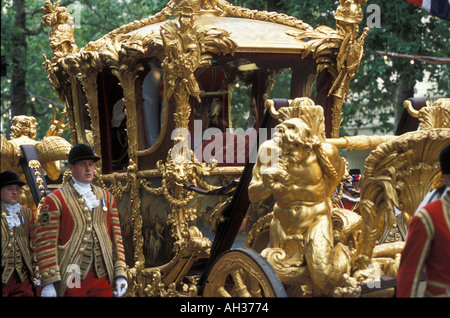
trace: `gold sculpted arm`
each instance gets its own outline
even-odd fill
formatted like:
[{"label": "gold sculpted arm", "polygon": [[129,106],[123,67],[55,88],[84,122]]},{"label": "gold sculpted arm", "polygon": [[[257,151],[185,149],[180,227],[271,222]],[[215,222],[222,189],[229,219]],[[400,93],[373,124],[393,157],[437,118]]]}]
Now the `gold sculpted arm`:
[{"label": "gold sculpted arm", "polygon": [[252,174],[252,179],[249,186],[248,190],[249,198],[251,202],[261,201],[266,199],[272,194],[272,190],[264,181],[264,177],[265,177],[272,172],[268,169],[275,163],[271,158],[277,157],[276,155],[278,152],[278,147],[275,140],[268,140],[261,145],[258,154],[257,161],[254,167]]},{"label": "gold sculpted arm", "polygon": [[338,185],[341,179],[344,174],[345,164],[344,159],[340,155],[337,148],[333,145],[328,143],[321,143],[320,145],[321,149],[316,149],[316,154],[323,170],[328,179],[328,191],[325,197],[330,198],[332,194]]}]

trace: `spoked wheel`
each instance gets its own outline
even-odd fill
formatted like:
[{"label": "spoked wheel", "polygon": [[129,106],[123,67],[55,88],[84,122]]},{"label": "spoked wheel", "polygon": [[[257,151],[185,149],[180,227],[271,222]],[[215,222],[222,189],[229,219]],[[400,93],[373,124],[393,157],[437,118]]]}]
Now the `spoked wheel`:
[{"label": "spoked wheel", "polygon": [[223,253],[214,263],[207,277],[203,293],[203,297],[286,297],[286,293],[282,283],[270,264],[255,251],[247,248],[240,248],[238,249],[232,249]]}]

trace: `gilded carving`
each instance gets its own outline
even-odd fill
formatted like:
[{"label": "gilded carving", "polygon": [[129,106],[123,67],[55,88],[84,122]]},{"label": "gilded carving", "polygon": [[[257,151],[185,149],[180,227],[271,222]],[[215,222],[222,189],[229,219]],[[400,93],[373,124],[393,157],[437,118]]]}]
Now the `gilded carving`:
[{"label": "gilded carving", "polygon": [[137,131],[136,104],[135,83],[139,72],[143,71],[144,66],[138,62],[140,56],[142,58],[145,51],[145,46],[152,37],[144,37],[137,33],[131,34],[133,35],[114,39],[105,43],[105,44],[99,51],[100,58],[111,68],[113,74],[119,79],[124,95],[123,100],[125,104],[125,109],[127,117],[128,145],[128,153],[130,160],[137,162],[136,150],[138,150]]},{"label": "gilded carving", "polygon": [[341,118],[343,102],[347,100],[350,82],[355,76],[360,64],[363,54],[363,46],[365,38],[369,32],[369,28],[365,28],[359,37],[359,24],[362,20],[363,16],[361,6],[365,4],[367,0],[340,0],[340,4],[335,14],[336,24],[336,30],[325,26],[319,26],[317,29],[297,32],[288,33],[306,44],[306,48],[302,54],[303,58],[312,53],[314,59],[318,62],[317,71],[320,72],[326,69],[335,78],[332,86],[328,94],[334,96],[334,105],[332,111],[332,128],[331,137],[336,138],[339,136],[339,128],[342,120]]},{"label": "gilded carving", "polygon": [[145,264],[143,252],[143,243],[142,228],[143,224],[142,217],[140,211],[141,201],[139,191],[139,180],[137,177],[137,165],[131,159],[128,168],[128,183],[130,187],[130,197],[132,213],[132,220],[134,232],[133,233],[133,241],[135,249],[135,253],[134,257],[136,264]]},{"label": "gilded carving", "polygon": [[365,162],[365,172],[361,182],[361,195],[360,210],[365,229],[362,233],[357,253],[354,258],[354,268],[365,269],[369,264],[376,241],[384,232],[386,226],[391,226],[397,222],[394,213],[394,206],[400,210],[407,221],[414,215],[415,210],[432,186],[433,179],[439,172],[438,154],[443,147],[450,142],[450,130],[446,128],[436,128],[438,129],[423,130],[407,133],[381,145],[371,153]]},{"label": "gilded carving", "polygon": [[[229,13],[235,16],[244,18],[255,19],[283,24],[297,28],[301,30],[312,30],[312,27],[303,21],[291,16],[290,16],[276,12],[272,12],[256,10],[251,10],[243,7],[235,6],[224,0],[210,0],[212,5],[216,4],[215,8],[224,12],[223,14]],[[209,1],[205,1],[206,3]]]},{"label": "gilded carving", "polygon": [[[105,183],[118,200],[129,197],[134,253],[134,266],[128,270],[129,296],[198,296],[198,277],[188,273],[195,261],[210,257],[211,242],[194,223],[198,214],[194,193],[185,187],[186,182],[207,190],[215,189],[203,179],[210,174],[243,173],[241,167],[221,167],[200,163],[186,144],[191,113],[190,98],[201,100],[202,96],[194,71],[211,66],[213,57],[220,55],[234,55],[240,48],[229,31],[218,28],[208,28],[196,22],[196,18],[231,16],[276,23],[295,28],[288,36],[290,43],[297,44],[302,59],[312,57],[317,65],[317,73],[328,71],[333,78],[328,95],[335,99],[332,114],[332,138],[326,138],[323,108],[307,97],[290,100],[289,106],[276,110],[270,99],[264,105],[278,122],[279,133],[260,147],[261,160],[256,164],[249,190],[250,201],[255,202],[273,196],[275,203],[273,210],[257,221],[248,236],[246,246],[258,250],[275,272],[291,296],[358,296],[361,285],[373,278],[374,271],[395,277],[402,245],[398,242],[374,246],[386,227],[396,221],[393,215],[394,207],[402,211],[406,221],[435,179],[437,167],[435,158],[438,150],[449,138],[449,112],[448,99],[440,100],[418,112],[420,131],[400,136],[365,136],[339,137],[342,106],[349,92],[349,84],[356,74],[363,54],[363,44],[368,30],[358,32],[365,0],[341,0],[335,15],[337,29],[321,26],[315,29],[298,19],[274,12],[251,10],[233,5],[224,0],[171,0],[159,13],[120,27],[81,49],[77,48],[73,34],[72,18],[65,8],[47,1],[42,9],[44,25],[50,27],[49,38],[53,53],[50,60],[43,56],[48,78],[60,98],[66,105],[72,142],[89,142],[101,154],[100,124],[97,76],[108,67],[121,85],[126,112],[129,164],[126,171],[102,175],[101,164],[96,167],[97,182]],[[166,159],[156,163],[156,169],[143,171],[138,165],[138,156],[149,155],[150,149],[138,150],[138,122],[136,82],[150,58],[159,59],[163,72],[163,89],[166,117],[169,109],[173,110],[174,125],[180,133],[173,141]],[[210,296],[274,296],[268,279],[247,256],[231,253],[217,263],[219,269],[211,273]],[[170,232],[171,259],[162,265],[146,268],[142,193],[156,197],[168,204],[166,224]],[[361,194],[360,215],[348,210],[333,208],[333,191],[339,192],[343,181],[348,179],[348,162],[337,153],[337,148],[373,150],[366,162]],[[214,233],[224,219],[222,213],[233,198],[227,198],[206,219]],[[3,157],[3,153],[13,153],[14,146],[2,135],[2,163],[12,164],[11,157]],[[268,73],[262,92],[266,101],[278,69]],[[86,130],[79,122],[85,106],[91,121],[91,130]],[[306,95],[310,93],[317,75],[310,75],[305,84]],[[58,136],[65,126],[56,122],[48,138]],[[259,239],[270,232],[270,248]],[[88,104],[83,106],[78,96],[82,88]],[[148,178],[158,178],[162,185],[155,187]],[[156,23],[161,23],[150,31],[140,29]],[[263,48],[251,48],[252,52],[265,52]],[[161,135],[167,134],[164,124]]]},{"label": "gilded carving", "polygon": [[74,32],[74,19],[65,7],[60,6],[61,1],[57,1],[54,5],[51,1],[47,0],[41,10],[44,14],[42,19],[43,21],[43,25],[50,28],[49,34],[50,46],[53,51],[51,61],[55,62],[60,58],[65,56],[70,53],[76,52],[79,49],[75,43]]},{"label": "gilded carving", "polygon": [[[135,283],[134,292],[138,296],[160,296],[169,297],[182,295],[191,296],[196,293],[195,280],[191,277],[185,277],[190,265],[200,256],[208,254],[211,243],[209,239],[203,236],[200,230],[195,226],[189,226],[189,221],[195,220],[197,214],[195,210],[186,209],[193,197],[193,193],[184,187],[184,183],[191,182],[206,189],[214,188],[203,181],[202,177],[209,174],[215,166],[197,162],[192,151],[188,161],[182,151],[177,153],[175,147],[169,151],[166,163],[158,162],[157,166],[162,177],[161,186],[155,188],[147,181],[136,177],[136,165],[130,167],[128,183],[132,182],[140,184],[131,184],[134,225],[134,237],[136,249],[135,255],[136,263],[135,268],[130,270],[130,274],[134,277],[140,277]],[[140,211],[139,194],[132,189],[142,187],[150,194],[164,197],[170,205],[167,224],[169,224],[173,243],[172,251],[174,255],[171,261],[163,265],[153,268],[136,268],[144,262],[143,255],[142,217],[139,212]]]},{"label": "gilded carving", "polygon": [[441,98],[434,102],[431,107],[427,107],[420,110],[418,115],[420,126],[419,124],[420,129],[445,128],[450,127],[450,98]]},{"label": "gilded carving", "polygon": [[[429,190],[440,185],[441,181],[439,169],[438,155],[441,149],[450,142],[450,123],[448,98],[437,100],[432,106],[423,107],[420,111],[414,111],[407,101],[404,105],[413,117],[419,117],[419,130],[394,137],[382,144],[373,151],[365,161],[365,172],[361,182],[361,198],[360,209],[365,229],[361,236],[357,252],[353,259],[353,268],[361,270],[367,268],[371,258],[376,249],[375,244],[382,236],[389,235],[390,228],[399,228],[400,232],[406,232],[408,223],[418,206]],[[394,207],[400,210],[402,218],[394,216]],[[392,256],[399,252],[399,248],[393,247],[390,254]],[[398,267],[397,260],[393,268]],[[405,242],[396,242],[401,245]]]},{"label": "gilded carving", "polygon": [[[317,116],[307,116],[315,111],[320,113],[321,108],[312,106],[312,102],[303,98],[302,102],[293,100],[293,106],[283,111],[285,115],[277,126],[280,132],[271,139],[262,144],[258,152],[258,160],[253,171],[253,177],[249,187],[249,197],[252,202],[259,201],[273,194],[275,201],[270,228],[270,247],[261,252],[275,270],[283,283],[289,285],[311,285],[314,295],[333,296],[339,286],[339,292],[346,288],[345,293],[355,293],[356,280],[350,278],[350,252],[347,246],[339,242],[334,244],[332,205],[331,198],[344,174],[345,162],[339,155],[336,147],[325,142],[323,132],[317,136],[313,132],[325,126],[317,118],[323,119],[323,112]],[[259,159],[267,153],[276,153],[276,160]]]},{"label": "gilded carving", "polygon": [[174,96],[178,110],[174,115],[177,128],[184,128],[188,127],[188,121],[190,113],[189,97],[192,96],[200,100],[200,89],[193,73],[197,68],[210,65],[211,53],[232,54],[236,47],[234,43],[228,39],[229,34],[225,31],[216,29],[204,29],[193,24],[194,12],[189,6],[185,6],[181,11],[182,13],[179,19],[179,24],[170,21],[164,24],[161,29],[161,36],[162,44],[165,49],[165,56],[162,63],[165,84],[164,99],[168,101]]},{"label": "gilded carving", "polygon": [[191,227],[188,226],[188,220],[192,218],[195,214],[190,213],[186,208],[188,204],[193,198],[193,193],[185,188],[183,184],[189,182],[211,188],[200,178],[207,175],[214,165],[209,167],[205,164],[200,163],[195,159],[192,150],[188,161],[182,152],[175,153],[176,148],[172,148],[169,152],[166,163],[158,162],[157,166],[160,170],[162,174],[162,189],[164,196],[171,206],[171,211],[168,216],[169,222],[172,226],[172,237],[176,240],[174,244],[174,250],[179,251],[185,244],[191,240],[198,240],[203,242],[199,244],[204,248],[210,246],[209,240],[202,237],[201,232],[195,226]]},{"label": "gilded carving", "polygon": [[32,169],[34,169],[34,173],[36,178],[36,182],[38,183],[38,189],[40,190],[41,196],[45,196],[45,192],[44,181],[42,178],[43,177],[39,171],[38,169],[41,168],[41,165],[39,161],[37,160],[30,160],[28,166]]},{"label": "gilded carving", "polygon": [[[448,128],[433,127],[429,126],[418,131],[405,134],[401,136],[357,136],[353,137],[324,139],[322,134],[318,133],[318,140],[338,146],[356,149],[374,149],[365,162],[365,171],[361,184],[361,192],[360,215],[348,210],[340,209],[327,210],[328,222],[321,223],[320,218],[306,226],[306,230],[301,231],[294,230],[303,223],[300,214],[290,222],[281,214],[277,217],[276,212],[285,209],[291,217],[295,216],[295,207],[307,206],[313,195],[309,195],[307,200],[296,194],[290,200],[290,183],[295,177],[295,171],[302,168],[302,161],[298,162],[284,178],[278,176],[281,164],[263,160],[268,165],[257,164],[253,172],[253,178],[249,188],[249,196],[252,201],[260,200],[272,194],[276,201],[273,211],[257,222],[248,237],[246,245],[251,248],[265,231],[270,231],[270,247],[261,252],[275,270],[283,283],[292,296],[325,295],[338,297],[359,295],[360,284],[369,283],[375,273],[396,277],[402,248],[404,243],[394,239],[390,240],[383,238],[392,224],[406,222],[402,225],[407,229],[407,222],[414,213],[417,207],[434,182],[439,171],[438,154],[442,147],[450,142],[450,132]],[[281,123],[280,136],[276,136],[270,145],[262,145],[260,149],[261,155],[265,155],[268,148],[275,148],[280,158],[279,162],[283,163],[286,152],[299,148],[298,144],[307,144],[308,137],[295,138],[291,137],[287,145],[279,141],[284,133],[290,129],[301,131],[300,127],[306,122],[314,127],[318,125],[310,116],[304,115],[314,113],[315,109],[312,101],[296,99],[290,102],[289,106],[278,111],[274,110],[271,101],[266,102],[273,114]],[[441,121],[434,117],[440,112],[427,107],[421,114],[427,121],[439,126]],[[394,216],[394,209],[399,209],[404,217],[400,219]],[[304,216],[312,213],[307,207],[301,210]],[[305,182],[304,178],[293,183],[299,187]],[[326,240],[320,243],[324,233],[329,233]],[[271,172],[269,177],[263,174],[264,169]],[[387,290],[382,295],[391,295],[391,291]],[[376,246],[378,241],[383,239],[384,243]],[[314,237],[313,243],[309,243],[308,238]],[[285,219],[285,226],[279,227]],[[341,180],[345,179],[345,174],[341,175]],[[435,106],[440,107],[442,100]],[[272,179],[284,181],[278,183]],[[309,172],[314,171],[310,165]],[[329,192],[326,198],[331,198]],[[321,163],[322,168],[327,166]]]},{"label": "gilded carving", "polygon": [[[26,182],[24,173],[20,167],[19,161],[23,156],[20,145],[34,145],[35,149],[44,172],[48,175],[51,180],[56,180],[59,176],[61,172],[61,165],[60,160],[66,160],[68,153],[71,148],[71,144],[67,142],[64,138],[60,137],[62,133],[67,126],[63,124],[64,119],[64,115],[57,121],[55,120],[56,116],[56,109],[51,120],[50,127],[45,137],[41,140],[36,140],[36,128],[38,124],[34,117],[22,115],[16,116],[12,119],[10,137],[9,141],[2,133],[1,138],[1,166],[2,170],[12,170],[18,173],[21,179]],[[22,194],[21,199],[22,204],[29,207],[35,212],[36,206],[33,200],[28,186],[25,186],[25,190]],[[38,168],[34,162],[33,169]]]}]

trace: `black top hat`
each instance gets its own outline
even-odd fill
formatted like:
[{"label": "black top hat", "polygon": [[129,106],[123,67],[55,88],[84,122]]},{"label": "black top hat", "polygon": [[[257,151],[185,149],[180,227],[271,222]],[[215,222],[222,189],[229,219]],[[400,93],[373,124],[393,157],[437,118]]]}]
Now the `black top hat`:
[{"label": "black top hat", "polygon": [[349,173],[351,177],[351,181],[359,181],[361,178],[361,174],[360,169],[350,169]]},{"label": "black top hat", "polygon": [[76,161],[83,160],[92,160],[97,161],[101,158],[97,156],[96,156],[93,149],[89,145],[83,144],[78,144],[74,146],[73,146],[69,153],[68,158],[68,163],[71,164],[75,163]]},{"label": "black top hat", "polygon": [[449,144],[441,150],[439,157],[440,164],[441,168],[442,174],[450,174],[450,144]]},{"label": "black top hat", "polygon": [[0,188],[1,188],[8,185],[17,185],[21,186],[25,185],[25,182],[21,181],[19,175],[15,172],[8,170],[5,171],[1,173],[0,174]]}]

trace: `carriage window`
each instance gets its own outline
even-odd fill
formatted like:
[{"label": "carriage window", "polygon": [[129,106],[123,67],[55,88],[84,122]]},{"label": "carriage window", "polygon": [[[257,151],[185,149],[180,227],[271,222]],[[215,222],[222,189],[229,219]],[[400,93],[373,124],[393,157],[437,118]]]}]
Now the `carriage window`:
[{"label": "carriage window", "polygon": [[129,161],[128,154],[128,139],[126,127],[126,117],[125,106],[123,100],[123,92],[118,80],[109,70],[106,69],[98,74],[98,94],[100,125],[102,152],[103,173],[109,173],[126,169]]},{"label": "carriage window", "polygon": [[192,141],[192,147],[198,160],[209,163],[214,158],[220,165],[245,165],[249,147],[249,137],[245,135],[247,129],[257,127],[258,110],[255,92],[255,81],[258,77],[257,73],[258,68],[255,64],[245,60],[229,61],[196,71],[196,78],[201,90],[201,102],[194,100],[193,105],[193,116],[191,121]]},{"label": "carriage window", "polygon": [[141,149],[151,148],[156,142],[160,134],[163,123],[163,93],[162,70],[159,63],[156,59],[152,59],[147,65],[147,72],[141,81],[138,81],[138,85],[142,92],[141,97],[143,98],[137,102],[141,104],[141,122],[143,131],[141,132],[140,145]]},{"label": "carriage window", "polygon": [[229,89],[232,93],[231,106],[231,117],[230,128],[236,129],[240,128],[244,129],[249,128],[257,128],[253,126],[255,125],[254,114],[251,114],[251,109],[254,108],[254,101],[252,104],[252,86],[244,81],[238,80],[232,85],[230,85]]},{"label": "carriage window", "polygon": [[291,88],[292,70],[291,68],[287,68],[282,70],[281,70],[275,75],[275,79],[273,87],[272,87],[269,95],[269,99],[278,98],[282,98],[287,99],[291,98]]}]

